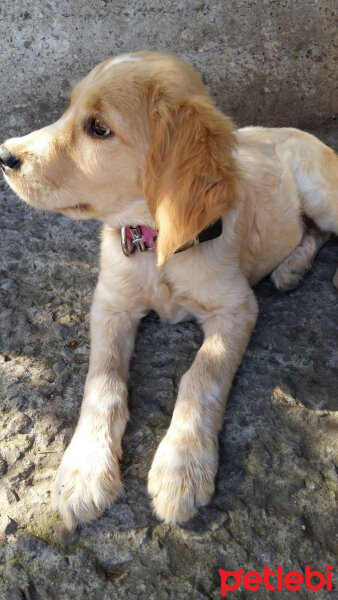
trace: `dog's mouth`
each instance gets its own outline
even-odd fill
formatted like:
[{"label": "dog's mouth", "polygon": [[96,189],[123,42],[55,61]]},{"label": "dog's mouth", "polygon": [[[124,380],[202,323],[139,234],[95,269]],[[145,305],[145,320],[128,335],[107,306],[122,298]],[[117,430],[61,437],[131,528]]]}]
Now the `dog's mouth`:
[{"label": "dog's mouth", "polygon": [[[58,193],[55,187],[48,192],[48,182],[45,186],[38,180],[26,182],[24,177],[12,177],[12,170],[6,168],[2,168],[2,173],[5,180],[19,197],[30,205],[39,209],[62,213],[70,216],[77,217],[81,214],[82,217],[88,215],[92,212],[93,208],[88,202],[81,202],[66,206],[59,205],[59,201],[57,197]],[[56,198],[53,197],[56,192]]]},{"label": "dog's mouth", "polygon": [[15,175],[18,173],[10,167],[7,166],[3,164],[1,164],[1,168],[0,173],[2,172],[2,175],[7,178],[10,178],[11,175]]},{"label": "dog's mouth", "polygon": [[90,204],[86,203],[81,203],[71,206],[69,206],[61,207],[56,210],[58,210],[62,212],[71,211],[76,211],[87,212],[91,210],[92,208]]}]

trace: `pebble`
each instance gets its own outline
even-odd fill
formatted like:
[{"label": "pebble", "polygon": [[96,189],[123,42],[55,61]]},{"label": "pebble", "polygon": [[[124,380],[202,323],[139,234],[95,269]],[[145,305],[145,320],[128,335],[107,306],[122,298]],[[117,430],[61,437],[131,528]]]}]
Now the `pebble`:
[{"label": "pebble", "polygon": [[7,471],[8,466],[7,463],[4,458],[0,455],[0,476],[3,476]]},{"label": "pebble", "polygon": [[18,528],[18,524],[12,519],[8,516],[7,515],[2,518],[1,522],[0,531],[1,534],[7,536],[12,534],[16,532]]},{"label": "pebble", "polygon": [[47,545],[44,541],[39,539],[36,537],[26,533],[20,533],[17,538],[16,543],[17,548],[21,551],[29,554],[31,558],[46,549]]},{"label": "pebble", "polygon": [[65,370],[66,366],[64,362],[60,361],[61,362],[58,362],[53,365],[53,369],[56,374],[60,374],[61,373]]},{"label": "pebble", "polygon": [[52,334],[59,338],[65,339],[69,337],[72,333],[72,329],[69,327],[58,322],[54,322],[52,326]]},{"label": "pebble", "polygon": [[0,505],[2,509],[17,503],[18,502],[18,498],[11,489],[5,488],[3,485],[0,490]]},{"label": "pebble", "polygon": [[20,472],[13,476],[9,478],[10,483],[15,485],[23,480],[25,480],[35,468],[35,466],[32,462],[27,459],[23,461],[23,467]]},{"label": "pebble", "polygon": [[130,507],[126,504],[112,504],[112,506],[108,508],[107,514],[112,520],[115,529],[127,529],[131,528],[135,526],[135,516],[133,512]]},{"label": "pebble", "polygon": [[29,416],[24,413],[20,412],[13,416],[9,422],[8,427],[9,431],[10,431],[15,434],[20,433],[25,433],[28,427],[31,425],[32,421]]}]

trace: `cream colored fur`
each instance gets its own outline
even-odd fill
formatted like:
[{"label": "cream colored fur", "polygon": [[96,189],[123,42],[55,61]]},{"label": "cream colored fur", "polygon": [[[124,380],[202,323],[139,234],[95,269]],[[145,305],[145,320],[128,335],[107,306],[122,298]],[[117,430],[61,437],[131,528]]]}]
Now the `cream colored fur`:
[{"label": "cream colored fur", "polygon": [[[18,171],[5,169],[6,179],[19,196],[37,208],[58,211],[76,218],[96,218],[103,221],[100,274],[91,309],[91,348],[90,363],[78,425],[57,473],[54,486],[55,502],[67,529],[97,517],[114,499],[121,488],[119,464],[122,438],[128,417],[127,390],[128,366],[139,321],[151,308],[171,323],[196,316],[206,336],[193,364],[182,379],[171,424],[155,455],[149,475],[149,490],[157,516],[169,522],[181,522],[193,516],[199,506],[208,503],[213,493],[218,461],[218,436],[231,383],[247,345],[257,317],[257,304],[251,286],[269,273],[278,288],[294,287],[330,232],[338,234],[338,162],[335,153],[311,135],[292,129],[251,127],[235,130],[230,120],[216,110],[195,70],[180,59],[157,53],[142,52],[100,63],[73,91],[70,105],[60,121],[24,137],[8,140],[5,147],[23,161]],[[159,228],[158,253],[136,253],[128,259],[121,252],[119,227],[137,223]],[[176,247],[193,239],[198,231],[222,215],[223,236],[173,256]],[[114,134],[103,139],[94,138],[85,127],[92,116],[100,118]],[[304,214],[316,224],[306,231],[303,220]]]}]

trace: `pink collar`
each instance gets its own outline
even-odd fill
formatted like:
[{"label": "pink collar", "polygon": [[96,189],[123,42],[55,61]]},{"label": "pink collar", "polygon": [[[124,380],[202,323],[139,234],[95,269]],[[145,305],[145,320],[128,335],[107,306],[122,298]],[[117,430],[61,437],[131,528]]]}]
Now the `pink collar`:
[{"label": "pink collar", "polygon": [[158,231],[146,226],[140,225],[142,226],[129,226],[121,228],[121,242],[123,253],[127,256],[133,254],[137,247],[138,251],[156,250],[156,240],[158,235]]}]

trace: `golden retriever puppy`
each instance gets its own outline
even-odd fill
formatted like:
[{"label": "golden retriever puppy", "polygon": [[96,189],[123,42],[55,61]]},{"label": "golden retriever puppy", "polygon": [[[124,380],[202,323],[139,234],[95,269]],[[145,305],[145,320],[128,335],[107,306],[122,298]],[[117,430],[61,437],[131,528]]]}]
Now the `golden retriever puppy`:
[{"label": "golden retriever puppy", "polygon": [[[104,222],[100,272],[91,310],[91,346],[90,363],[78,425],[56,475],[54,486],[55,502],[67,529],[97,517],[114,500],[120,489],[121,442],[128,417],[127,388],[128,367],[139,320],[151,309],[173,323],[196,316],[206,337],[191,367],[182,378],[170,427],[157,449],[149,475],[148,487],[157,516],[169,522],[182,522],[195,515],[198,506],[207,504],[213,493],[218,461],[218,436],[231,383],[247,345],[257,317],[257,304],[251,286],[270,272],[277,288],[295,287],[330,232],[338,233],[338,160],[334,152],[312,136],[294,129],[252,127],[236,130],[232,122],[215,107],[195,70],[177,57],[151,52],[141,52],[110,59],[95,67],[73,90],[69,107],[57,122],[23,137],[7,140],[0,150],[0,160],[6,180],[21,198],[37,208],[57,211],[75,218],[96,218]],[[309,217],[315,225],[311,230],[305,229],[303,217]]]}]

